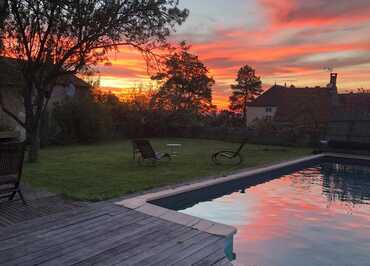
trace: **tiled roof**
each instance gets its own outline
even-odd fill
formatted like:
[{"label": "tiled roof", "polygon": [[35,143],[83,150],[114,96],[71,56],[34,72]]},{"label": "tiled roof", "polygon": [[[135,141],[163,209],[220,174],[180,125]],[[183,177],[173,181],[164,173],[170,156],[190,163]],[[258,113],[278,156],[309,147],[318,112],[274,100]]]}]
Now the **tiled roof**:
[{"label": "tiled roof", "polygon": [[330,92],[329,88],[325,87],[306,88],[290,87],[275,85],[247,106],[252,107],[278,107],[275,117],[275,121],[285,122],[290,121],[295,114],[305,111],[311,112],[315,112],[316,115],[319,116],[319,120],[327,121],[329,117],[330,101]]}]

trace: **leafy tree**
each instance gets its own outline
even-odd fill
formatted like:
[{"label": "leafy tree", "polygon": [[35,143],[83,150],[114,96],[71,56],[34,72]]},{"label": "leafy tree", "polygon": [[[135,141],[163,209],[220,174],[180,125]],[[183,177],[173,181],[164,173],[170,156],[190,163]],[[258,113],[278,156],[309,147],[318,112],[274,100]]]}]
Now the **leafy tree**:
[{"label": "leafy tree", "polygon": [[210,127],[218,127],[233,128],[237,128],[241,126],[242,122],[240,114],[235,112],[232,112],[228,110],[221,110],[220,112],[216,112],[212,113],[213,114],[208,117],[208,123]]},{"label": "leafy tree", "polygon": [[208,68],[201,62],[197,56],[190,53],[189,48],[184,42],[180,44],[180,50],[174,52],[164,63],[164,70],[151,78],[160,81],[161,85],[157,94],[153,98],[155,108],[156,107],[168,111],[176,113],[182,113],[191,111],[194,114],[201,114],[209,111],[214,107],[212,104],[212,87],[215,82],[213,78],[209,76]]},{"label": "leafy tree", "polygon": [[7,108],[5,102],[0,101],[1,108],[27,130],[27,141],[31,144],[29,156],[29,161],[37,161],[40,120],[51,96],[54,85],[57,80],[68,74],[85,73],[91,71],[96,64],[100,62],[108,61],[108,52],[116,49],[121,45],[131,46],[140,50],[147,60],[154,57],[153,49],[168,47],[167,38],[175,27],[185,21],[189,10],[178,8],[179,1],[173,0],[150,1],[146,0],[83,0],[75,1],[41,0],[36,1],[22,0],[8,0],[8,15],[4,22],[4,30],[1,40],[4,45],[2,51],[4,55],[18,59],[19,70],[23,74],[24,84],[22,91],[25,113],[25,121],[19,118]]},{"label": "leafy tree", "polygon": [[255,71],[252,67],[246,65],[239,69],[236,80],[236,84],[232,85],[231,84],[232,94],[229,99],[230,103],[230,109],[234,111],[240,112],[245,125],[246,123],[247,115],[246,117],[248,103],[253,100],[262,93],[262,87],[261,89],[262,83],[260,77],[256,76]]},{"label": "leafy tree", "polygon": [[55,104],[52,114],[57,127],[55,136],[52,136],[52,141],[57,143],[66,144],[78,142],[79,143],[89,143],[101,140],[111,136],[112,130],[112,119],[109,108],[109,103],[99,102],[94,96],[93,92],[91,90],[89,93],[76,98],[67,98],[63,101]]}]

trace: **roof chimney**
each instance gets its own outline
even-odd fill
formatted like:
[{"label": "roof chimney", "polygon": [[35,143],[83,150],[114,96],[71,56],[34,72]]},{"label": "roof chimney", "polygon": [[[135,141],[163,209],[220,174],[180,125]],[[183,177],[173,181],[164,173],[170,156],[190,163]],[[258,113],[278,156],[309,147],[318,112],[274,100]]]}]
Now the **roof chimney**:
[{"label": "roof chimney", "polygon": [[337,80],[338,74],[336,73],[330,73],[330,82],[327,87],[328,87],[331,97],[331,101],[332,109],[334,106],[334,109],[338,106],[339,102],[338,97]]},{"label": "roof chimney", "polygon": [[337,86],[337,78],[338,74],[336,73],[331,73],[330,76],[330,85],[332,88],[336,88]]}]

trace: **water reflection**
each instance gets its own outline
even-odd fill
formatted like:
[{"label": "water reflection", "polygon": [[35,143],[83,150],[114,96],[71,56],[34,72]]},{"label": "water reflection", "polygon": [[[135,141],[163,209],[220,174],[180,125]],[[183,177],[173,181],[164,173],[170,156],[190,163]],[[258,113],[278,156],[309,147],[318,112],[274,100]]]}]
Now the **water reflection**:
[{"label": "water reflection", "polygon": [[321,171],[323,175],[323,193],[327,196],[329,201],[334,201],[338,200],[343,201],[350,202],[354,204],[369,204],[370,194],[370,168],[365,166],[342,165],[340,164],[327,163],[322,165]]},{"label": "water reflection", "polygon": [[241,265],[369,265],[370,253],[370,168],[365,166],[357,166],[333,163],[326,163],[313,167],[307,168],[255,186],[242,187],[235,192],[209,201],[198,203],[182,212],[238,227],[238,232],[235,238],[234,247],[237,258],[237,263]]}]

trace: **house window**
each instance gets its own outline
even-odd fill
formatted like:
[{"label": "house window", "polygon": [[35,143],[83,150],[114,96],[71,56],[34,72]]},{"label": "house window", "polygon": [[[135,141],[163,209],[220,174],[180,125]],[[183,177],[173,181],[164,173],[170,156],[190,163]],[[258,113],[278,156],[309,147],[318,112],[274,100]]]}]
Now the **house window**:
[{"label": "house window", "polygon": [[272,111],[272,107],[266,107],[265,111],[267,112],[265,113],[271,113]]},{"label": "house window", "polygon": [[267,115],[266,117],[265,115],[265,120],[269,122],[273,121],[272,120],[272,116],[271,115]]}]

